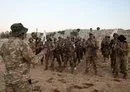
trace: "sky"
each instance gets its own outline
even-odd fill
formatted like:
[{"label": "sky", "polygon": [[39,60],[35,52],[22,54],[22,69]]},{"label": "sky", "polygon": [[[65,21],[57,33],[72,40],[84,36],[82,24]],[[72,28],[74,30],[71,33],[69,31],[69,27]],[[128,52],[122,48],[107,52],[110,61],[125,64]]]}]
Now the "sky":
[{"label": "sky", "polygon": [[45,31],[49,32],[53,31],[57,31],[67,29],[77,29],[75,28],[87,29],[91,28],[96,29],[96,27],[100,27],[102,29],[108,29],[117,28],[130,29],[130,0],[0,0],[0,31],[10,31],[10,26],[14,23],[21,23],[30,30],[29,31],[29,32],[36,31],[36,27],[40,33],[45,30]]}]

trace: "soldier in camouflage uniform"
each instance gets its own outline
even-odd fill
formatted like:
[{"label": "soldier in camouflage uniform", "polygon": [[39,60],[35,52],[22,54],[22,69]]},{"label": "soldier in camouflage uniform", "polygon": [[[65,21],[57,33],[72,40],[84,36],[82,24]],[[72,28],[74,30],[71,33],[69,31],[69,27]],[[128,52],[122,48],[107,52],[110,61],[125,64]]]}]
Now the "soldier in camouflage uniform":
[{"label": "soldier in camouflage uniform", "polygon": [[49,60],[52,60],[53,56],[53,46],[52,39],[51,38],[47,38],[47,41],[45,42],[44,49],[48,49],[47,50],[45,54],[45,70],[48,70],[49,62]]},{"label": "soldier in camouflage uniform", "polygon": [[118,77],[119,76],[119,72],[121,72],[123,74],[123,78],[125,78],[126,80],[128,68],[128,44],[124,35],[120,35],[118,38],[118,41],[116,47],[116,55],[115,70],[115,76],[113,77]]},{"label": "soldier in camouflage uniform", "polygon": [[23,39],[24,37],[24,36],[28,30],[27,28],[23,27],[24,26],[20,23],[16,23],[11,26],[12,33],[12,37],[10,37],[10,39],[2,45],[0,52],[1,57],[2,56],[5,63],[6,70],[5,74],[4,78],[5,76],[5,92],[32,92],[31,86],[30,85],[28,81],[29,79],[30,81],[30,74],[29,76],[30,69],[29,64],[33,63],[32,59],[34,58],[34,55],[32,51],[28,45],[28,44],[25,43]]},{"label": "soldier in camouflage uniform", "polygon": [[82,38],[77,38],[75,44],[76,47],[75,50],[78,63],[80,63],[80,62],[83,57],[83,45],[81,39]]},{"label": "soldier in camouflage uniform", "polygon": [[118,39],[118,34],[116,33],[113,34],[114,39],[111,40],[110,45],[110,49],[111,47],[110,52],[111,63],[111,67],[113,74],[115,72],[115,68],[116,56],[116,48],[115,48],[118,41],[117,37]]},{"label": "soldier in camouflage uniform", "polygon": [[33,52],[34,54],[35,52],[35,44],[33,38],[29,38],[28,42],[29,40],[29,45]]},{"label": "soldier in camouflage uniform", "polygon": [[73,40],[69,37],[67,37],[65,44],[65,48],[66,46],[65,51],[65,56],[66,54],[65,59],[66,57],[65,63],[69,62],[71,70],[71,73],[75,72],[74,71],[75,66],[76,68],[76,56],[75,49],[75,45],[74,40],[75,42],[74,38]]},{"label": "soldier in camouflage uniform", "polygon": [[85,56],[86,52],[86,44],[85,46],[86,42],[86,39],[83,39],[82,43],[83,49],[83,53]]},{"label": "soldier in camouflage uniform", "polygon": [[35,45],[32,47],[35,47],[33,51],[35,51],[35,55],[39,54],[41,51],[41,44],[42,42],[40,37],[38,37],[36,32],[32,32],[31,34],[31,38],[30,36],[29,41],[32,40],[32,44]]},{"label": "soldier in camouflage uniform", "polygon": [[53,44],[53,50],[52,51],[53,55],[51,65],[52,70],[54,71],[55,67],[54,69],[55,61],[56,60],[58,56],[57,51],[57,40],[58,39],[54,38],[53,42],[52,46]]},{"label": "soldier in camouflage uniform", "polygon": [[104,36],[106,37],[102,40],[101,45],[101,51],[104,59],[104,63],[108,57],[109,60],[110,50],[110,36]]},{"label": "soldier in camouflage uniform", "polygon": [[97,66],[96,62],[97,58],[97,52],[98,48],[99,48],[96,40],[93,34],[91,33],[90,32],[88,40],[86,42],[86,49],[87,47],[86,56],[86,74],[89,70],[89,65],[92,64],[93,66],[93,68],[96,76],[97,73]]}]

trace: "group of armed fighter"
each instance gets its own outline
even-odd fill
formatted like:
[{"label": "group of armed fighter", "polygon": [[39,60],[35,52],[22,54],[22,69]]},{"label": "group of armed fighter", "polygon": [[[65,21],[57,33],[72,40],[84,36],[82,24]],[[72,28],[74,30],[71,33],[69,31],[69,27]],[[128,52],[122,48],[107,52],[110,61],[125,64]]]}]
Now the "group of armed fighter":
[{"label": "group of armed fighter", "polygon": [[[65,38],[59,36],[58,38],[52,37],[47,36],[47,40],[43,46],[43,44],[42,40],[38,37],[37,37],[36,33],[32,33],[30,38],[29,39],[29,44],[33,51],[36,55],[42,51],[42,50],[46,50],[46,52],[42,59],[41,58],[41,63],[42,65],[44,60],[45,62],[45,70],[47,70],[49,66],[54,72],[55,68],[55,61],[58,61],[59,71],[61,71],[67,67],[69,66],[71,69],[72,74],[76,68],[77,65],[84,60],[86,61],[86,66],[85,71],[86,73],[89,72],[90,64],[92,64],[94,71],[95,74],[97,74],[97,61],[98,53],[100,50],[102,54],[104,59],[104,62],[106,62],[106,59],[111,59],[111,68],[114,75],[114,77],[118,77],[120,71],[124,76],[122,77],[126,78],[127,77],[128,63],[128,44],[124,35],[119,35],[116,33],[114,33],[113,38],[111,41],[110,36],[105,36],[101,43],[101,46],[98,45],[98,43],[96,37],[91,33],[90,32],[89,37],[90,38],[86,39],[79,37],[77,37],[69,36]],[[101,48],[99,51],[100,46]]]},{"label": "group of armed fighter", "polygon": [[[123,74],[123,78],[127,78],[128,66],[128,44],[124,35],[119,35],[115,33],[113,36],[115,38],[111,40],[109,36],[107,36],[102,40],[101,45],[101,49],[99,49],[100,47],[98,44],[96,37],[91,33],[90,32],[89,37],[88,39],[84,39],[79,37],[73,37],[69,36],[65,38],[60,37],[56,38],[47,36],[47,40],[43,45],[43,42],[40,37],[38,37],[36,33],[32,33],[31,35],[32,37],[28,39],[29,43],[28,45],[24,39],[25,39],[28,28],[24,27],[21,23],[15,23],[11,25],[11,37],[9,37],[8,41],[3,43],[3,44],[0,49],[0,56],[2,57],[3,61],[5,64],[5,71],[4,75],[5,85],[5,92],[34,92],[33,90],[36,90],[30,75],[30,64],[34,65],[38,63],[39,59],[41,59],[41,64],[45,63],[45,69],[46,71],[49,67],[47,66],[52,66],[50,67],[53,71],[54,70],[62,71],[67,68],[70,67],[71,72],[73,73],[77,65],[82,62],[86,61],[85,70],[86,73],[88,73],[91,65],[93,66],[94,72],[95,74],[99,73],[97,71],[97,61],[101,61],[97,58],[99,55],[99,51],[101,51],[104,58],[104,62],[106,59],[110,57],[111,61],[111,67],[114,77],[118,77],[120,72],[121,73]],[[41,90],[38,85],[37,87],[37,91],[34,91],[37,92],[41,92]],[[37,60],[37,56],[39,56],[39,53],[42,57]],[[56,60],[58,63],[58,68],[56,68]]]}]

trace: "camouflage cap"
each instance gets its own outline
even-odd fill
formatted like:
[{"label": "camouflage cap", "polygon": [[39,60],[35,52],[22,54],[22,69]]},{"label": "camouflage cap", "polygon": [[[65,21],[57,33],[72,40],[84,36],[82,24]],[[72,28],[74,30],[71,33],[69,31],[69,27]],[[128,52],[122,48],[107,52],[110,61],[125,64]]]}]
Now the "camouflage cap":
[{"label": "camouflage cap", "polygon": [[11,25],[11,27],[10,27],[12,31],[12,35],[15,36],[19,36],[26,33],[28,30],[28,29],[23,26],[22,23],[13,23],[15,24]]}]

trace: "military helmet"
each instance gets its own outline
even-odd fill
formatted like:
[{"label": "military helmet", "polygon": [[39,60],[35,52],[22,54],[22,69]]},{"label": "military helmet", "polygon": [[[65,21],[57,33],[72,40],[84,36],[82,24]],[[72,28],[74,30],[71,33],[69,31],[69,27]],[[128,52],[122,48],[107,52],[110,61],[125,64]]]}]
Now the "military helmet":
[{"label": "military helmet", "polygon": [[11,28],[12,32],[12,35],[15,36],[19,36],[26,33],[28,30],[28,29],[23,26],[22,23],[15,23],[13,24],[12,24],[10,28]]}]

